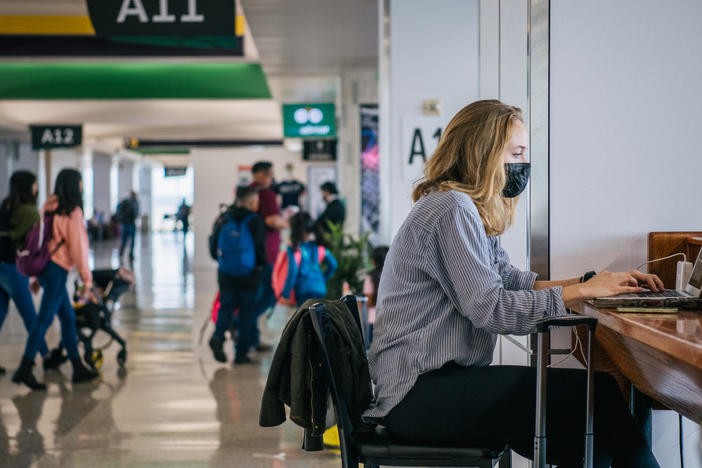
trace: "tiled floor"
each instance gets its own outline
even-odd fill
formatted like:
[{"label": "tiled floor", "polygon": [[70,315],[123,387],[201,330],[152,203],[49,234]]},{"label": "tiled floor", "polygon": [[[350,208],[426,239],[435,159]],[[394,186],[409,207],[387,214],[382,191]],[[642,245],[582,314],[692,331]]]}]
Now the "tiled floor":
[{"label": "tiled floor", "polygon": [[[128,341],[127,374],[120,378],[116,361],[116,343],[106,350],[101,380],[94,384],[71,385],[71,365],[63,364],[61,371],[45,374],[35,367],[35,375],[49,384],[48,392],[34,392],[10,383],[9,374],[0,378],[0,467],[112,467],[231,466],[248,467],[339,467],[340,460],[331,452],[306,453],[300,449],[302,430],[290,422],[274,428],[259,428],[257,422],[260,399],[270,361],[270,354],[256,356],[258,364],[246,366],[219,365],[212,358],[206,343],[212,328],[208,323],[202,346],[198,339],[216,288],[213,272],[190,272],[188,255],[192,251],[191,238],[185,246],[180,235],[167,233],[142,238],[138,245],[134,267],[137,278],[136,291],[125,293],[112,323]],[[0,363],[11,372],[18,362],[24,346],[25,332],[15,323],[5,327],[0,337]],[[96,268],[117,266],[116,246],[106,243],[95,246],[93,254]],[[279,309],[264,326],[264,339],[274,343],[286,320],[286,311]],[[58,341],[57,326],[46,336],[50,346]],[[105,343],[104,337],[96,337],[95,344]]]}]

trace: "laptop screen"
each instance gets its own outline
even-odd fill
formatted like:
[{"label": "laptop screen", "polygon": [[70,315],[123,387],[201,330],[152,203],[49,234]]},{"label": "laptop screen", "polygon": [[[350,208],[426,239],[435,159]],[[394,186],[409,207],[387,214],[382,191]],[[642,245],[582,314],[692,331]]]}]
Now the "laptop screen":
[{"label": "laptop screen", "polygon": [[693,287],[697,289],[702,289],[702,249],[697,258],[692,270],[689,280],[688,284]]}]

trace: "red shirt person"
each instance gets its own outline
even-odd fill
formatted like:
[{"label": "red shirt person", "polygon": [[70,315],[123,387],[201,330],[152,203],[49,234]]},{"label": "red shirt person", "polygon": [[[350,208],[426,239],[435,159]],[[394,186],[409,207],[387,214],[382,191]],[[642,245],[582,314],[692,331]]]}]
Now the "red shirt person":
[{"label": "red shirt person", "polygon": [[280,231],[288,227],[287,221],[283,219],[278,202],[276,193],[270,188],[273,180],[273,168],[272,163],[265,161],[261,161],[254,164],[252,169],[253,175],[253,181],[250,185],[253,187],[259,187],[259,209],[258,213],[264,220],[266,227],[266,251],[269,264],[274,264],[280,249],[281,241]]},{"label": "red shirt person", "polygon": [[[268,264],[264,267],[261,277],[262,287],[257,306],[257,316],[262,315],[269,308],[275,305],[276,299],[271,283],[273,267],[281,245],[281,230],[288,228],[288,223],[281,215],[276,193],[270,188],[273,181],[273,164],[267,161],[259,161],[252,166],[253,181],[250,185],[254,187],[259,187],[259,209],[258,214],[263,218],[266,230],[266,251]],[[256,332],[257,351],[267,350],[268,346],[260,343],[258,326]]]}]

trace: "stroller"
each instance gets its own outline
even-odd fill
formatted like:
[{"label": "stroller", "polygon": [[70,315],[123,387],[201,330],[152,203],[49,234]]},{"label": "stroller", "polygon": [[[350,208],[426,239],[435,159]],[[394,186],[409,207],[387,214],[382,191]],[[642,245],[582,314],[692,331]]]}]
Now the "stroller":
[{"label": "stroller", "polygon": [[[83,346],[83,357],[87,364],[96,370],[102,366],[103,360],[103,351],[115,341],[122,347],[117,355],[117,362],[122,372],[127,359],[126,342],[111,326],[111,317],[119,297],[134,283],[134,274],[123,266],[116,270],[110,269],[92,271],[94,284],[93,293],[98,302],[79,303],[79,285],[77,280],[73,299],[76,316],[76,325],[79,341]],[[107,334],[110,338],[107,342],[98,346],[94,346],[93,341],[99,330]],[[63,341],[57,348],[52,350],[52,354],[57,353],[63,354]]]}]

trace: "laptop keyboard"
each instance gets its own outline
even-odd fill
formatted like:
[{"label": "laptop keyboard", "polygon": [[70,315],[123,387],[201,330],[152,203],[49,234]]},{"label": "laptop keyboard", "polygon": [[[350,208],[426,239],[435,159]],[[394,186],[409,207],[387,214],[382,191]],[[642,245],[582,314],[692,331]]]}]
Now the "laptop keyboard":
[{"label": "laptop keyboard", "polygon": [[687,297],[686,295],[682,294],[676,290],[669,289],[662,292],[642,292],[637,294],[638,297],[653,298],[668,298],[683,297]]}]

